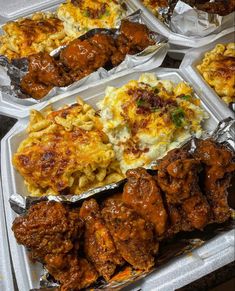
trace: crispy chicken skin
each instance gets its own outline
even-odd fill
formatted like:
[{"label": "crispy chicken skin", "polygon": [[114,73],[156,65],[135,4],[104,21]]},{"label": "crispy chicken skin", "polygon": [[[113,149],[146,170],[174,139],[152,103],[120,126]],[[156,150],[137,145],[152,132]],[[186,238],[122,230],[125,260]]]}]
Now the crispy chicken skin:
[{"label": "crispy chicken skin", "polygon": [[98,279],[98,274],[93,266],[84,258],[80,258],[75,254],[68,254],[61,256],[47,256],[46,259],[45,265],[49,272],[55,279],[59,281],[61,285],[60,287],[60,291],[71,291],[71,290],[75,291],[80,290],[89,286],[93,283]]},{"label": "crispy chicken skin", "polygon": [[155,227],[156,235],[161,236],[166,231],[167,221],[167,214],[163,204],[163,202],[160,191],[154,179],[145,169],[141,168],[136,168],[138,169],[128,170],[126,174],[128,180],[124,187],[123,194],[123,202],[130,206],[139,214],[146,220],[152,222]]},{"label": "crispy chicken skin", "polygon": [[102,218],[98,203],[94,199],[90,199],[90,200],[83,202],[82,206],[80,210],[80,216],[85,222],[84,247],[85,255],[94,265],[99,274],[104,277],[107,282],[115,271],[117,265],[120,265],[124,263],[124,261],[118,252],[115,246],[112,238],[109,231],[105,225],[103,218]]},{"label": "crispy chicken skin", "polygon": [[190,156],[190,155],[185,149],[176,149],[169,152],[160,162],[158,166],[157,180],[160,187],[165,194],[170,216],[170,222],[171,226],[168,230],[169,235],[180,231],[188,231],[194,229],[202,229],[207,224],[209,220],[210,208],[198,185],[198,173],[200,169],[199,161]]},{"label": "crispy chicken skin", "polygon": [[76,255],[79,248],[79,240],[83,232],[83,222],[79,216],[79,213],[77,209],[70,209],[57,202],[39,202],[39,203],[31,207],[27,215],[15,219],[12,228],[18,243],[27,247],[30,251],[30,257],[35,260],[38,260],[45,264],[50,274],[61,283],[61,290],[67,291],[72,290],[79,290],[88,286],[98,279],[98,274],[93,266],[84,258],[80,258]]},{"label": "crispy chicken skin", "polygon": [[199,159],[204,166],[204,182],[203,184],[205,193],[208,201],[209,201],[213,214],[213,220],[220,223],[226,221],[229,217],[231,213],[228,205],[227,198],[227,189],[229,186],[231,178],[231,173],[235,171],[234,154],[225,147],[217,144],[211,140],[199,140],[197,143],[197,147],[195,153],[195,157]]},{"label": "crispy chicken skin", "polygon": [[60,203],[43,201],[32,206],[26,216],[16,218],[13,223],[12,229],[18,243],[26,246],[30,251],[30,255],[32,259],[44,260],[44,256],[51,254],[65,254],[71,251],[75,246],[78,250],[78,244],[74,245],[74,241],[78,239],[81,235],[83,230],[83,223],[79,216],[79,212],[74,210],[69,210]]},{"label": "crispy chicken skin", "polygon": [[119,200],[115,200],[110,198],[105,201],[104,207],[102,210],[102,215],[104,219],[106,224],[109,229],[114,241],[117,248],[123,258],[136,269],[144,270],[148,270],[154,266],[154,256],[158,249],[158,244],[156,243],[154,238],[153,227],[151,223],[147,222],[132,209],[128,207],[122,202]]}]

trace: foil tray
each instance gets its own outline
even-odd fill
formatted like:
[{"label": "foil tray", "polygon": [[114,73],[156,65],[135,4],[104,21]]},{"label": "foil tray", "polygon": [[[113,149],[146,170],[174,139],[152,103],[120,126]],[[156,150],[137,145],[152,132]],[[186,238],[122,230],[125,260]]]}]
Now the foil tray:
[{"label": "foil tray", "polygon": [[233,118],[235,117],[234,113],[235,109],[235,105],[234,103],[229,106],[222,100],[211,86],[206,82],[197,69],[197,65],[201,62],[204,57],[205,53],[212,50],[216,45],[216,44],[234,42],[235,36],[235,32],[233,31],[226,34],[219,38],[215,41],[209,44],[196,49],[191,49],[186,53],[180,66],[180,70],[188,76],[189,81],[194,83],[198,89],[202,91],[207,95],[208,103],[213,104],[214,108],[222,119],[226,118],[230,116]]},{"label": "foil tray", "polygon": [[[146,8],[140,0],[130,0],[130,2],[135,4],[139,9],[143,10],[144,13],[149,19],[155,27],[158,32],[165,36],[169,39],[169,43],[187,48],[198,47],[205,45],[214,41],[224,34],[224,31],[227,32],[234,29],[234,18],[235,12],[223,17],[221,26],[212,33],[206,36],[201,37],[191,36],[186,36],[182,34],[176,33],[171,30],[168,25],[167,25],[157,18],[151,11]],[[194,22],[190,23],[191,19],[186,25],[193,25],[197,20],[196,17]]]},{"label": "foil tray", "polygon": [[[166,265],[160,267],[148,276],[125,288],[124,290],[171,290],[182,286],[232,261],[234,252],[234,230],[226,231],[211,239],[208,243],[188,254],[174,259]],[[16,276],[16,280],[20,291],[22,291],[39,288],[39,279],[43,272],[42,266],[38,263],[33,265],[28,258],[27,252],[23,246],[18,245],[11,230],[12,223],[16,215],[10,206],[9,199],[12,194],[24,196],[28,194],[23,182],[23,178],[15,171],[11,163],[12,155],[16,150],[20,142],[25,136],[25,131],[28,121],[28,117],[19,120],[6,136],[2,140],[2,153],[1,158],[4,199],[4,203],[9,241],[13,264]],[[131,79],[137,79],[142,72],[132,72],[131,74],[120,76],[107,81],[97,86],[75,92],[66,93],[62,98],[58,98],[40,105],[38,109],[42,109],[50,104],[56,109],[65,104],[73,104],[78,94],[88,103],[93,106],[103,97],[105,88],[109,85],[116,86],[122,86]],[[157,68],[152,71],[161,79],[168,79],[175,82],[179,82],[186,79],[180,70],[166,69]],[[213,131],[217,126],[219,122],[219,118],[211,111],[211,107],[205,104],[203,94],[199,94],[202,101],[202,106],[206,109],[211,117],[204,123],[204,127],[207,132]]]}]

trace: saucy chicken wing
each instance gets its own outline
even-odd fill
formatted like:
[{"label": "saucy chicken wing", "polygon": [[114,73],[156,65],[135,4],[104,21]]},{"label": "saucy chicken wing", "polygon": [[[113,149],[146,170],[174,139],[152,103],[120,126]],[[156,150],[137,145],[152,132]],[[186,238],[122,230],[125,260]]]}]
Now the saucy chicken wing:
[{"label": "saucy chicken wing", "polygon": [[62,67],[58,65],[58,63],[47,53],[38,53],[28,57],[29,63],[29,71],[22,79],[20,85],[23,91],[33,96],[37,99],[39,99],[47,94],[53,87],[53,86],[57,86],[62,87],[70,84],[72,80],[71,79],[68,74],[66,74]]},{"label": "saucy chicken wing", "polygon": [[83,202],[82,206],[80,210],[80,216],[85,222],[84,247],[85,255],[94,265],[99,274],[104,277],[107,282],[115,271],[117,265],[120,265],[124,263],[124,261],[117,250],[115,246],[112,238],[109,231],[106,226],[101,215],[98,203],[94,199],[90,199],[90,200]]},{"label": "saucy chicken wing", "polygon": [[145,49],[146,47],[155,43],[151,38],[151,33],[146,25],[145,25],[124,20],[121,25],[118,37],[104,33],[99,32],[85,39],[81,38],[72,41],[63,49],[61,51],[58,59],[52,57],[47,53],[39,53],[32,55],[28,58],[29,62],[29,69],[27,74],[21,79],[20,86],[22,91],[36,99],[40,99],[49,93],[52,88],[56,86],[61,87],[67,86],[75,81],[79,80],[100,68],[107,66],[116,66],[122,62],[127,54],[135,54]]},{"label": "saucy chicken wing", "polygon": [[123,196],[123,202],[130,206],[139,214],[146,220],[152,222],[155,227],[156,235],[161,236],[166,231],[167,221],[167,214],[165,209],[160,191],[154,179],[145,169],[141,168],[136,168],[138,169],[128,170],[126,174],[128,180],[124,187]]},{"label": "saucy chicken wing", "polygon": [[136,212],[132,209],[128,207],[122,202],[119,200],[109,199],[105,201],[105,206],[102,210],[102,215],[109,230],[113,238],[115,244],[122,257],[130,264],[136,269],[145,270],[149,270],[154,264],[154,256],[158,249],[158,244],[154,239],[153,227],[151,223],[147,222]]},{"label": "saucy chicken wing", "polygon": [[188,231],[194,229],[202,229],[207,224],[209,220],[210,208],[198,185],[198,173],[200,169],[200,164],[198,160],[193,158],[187,151],[181,148],[170,151],[159,163],[158,167],[157,180],[160,187],[165,194],[167,203],[169,210],[169,214],[171,222],[171,226],[168,232],[173,233],[183,230],[184,231]]},{"label": "saucy chicken wing", "polygon": [[229,187],[232,173],[235,169],[234,154],[224,146],[217,144],[211,140],[200,140],[197,142],[197,146],[194,156],[200,159],[205,168],[204,171],[204,184],[203,182],[204,189],[207,199],[209,202],[213,213],[213,217],[214,221],[220,223],[226,221],[229,217],[231,213],[228,205],[227,196],[227,188]]},{"label": "saucy chicken wing", "polygon": [[64,49],[62,51],[60,55],[60,59],[65,66],[72,70],[85,70],[89,72],[92,72],[105,65],[109,60],[111,55],[114,50],[114,41],[112,37],[108,35],[102,34],[97,34],[90,38],[85,40],[77,39],[73,41]]},{"label": "saucy chicken wing", "polygon": [[45,260],[45,265],[50,274],[57,280],[61,283],[60,290],[62,291],[72,291],[70,290],[76,291],[80,290],[89,286],[97,280],[98,274],[95,269],[85,258],[81,258],[77,257],[76,253],[72,254],[69,254],[57,256],[47,256]]},{"label": "saucy chicken wing", "polygon": [[[79,246],[77,242],[83,231],[83,222],[79,216],[79,212],[75,210],[69,210],[60,203],[43,201],[32,206],[26,216],[16,218],[13,223],[12,229],[18,243],[23,245],[30,249],[30,255],[32,259],[44,260],[44,256],[51,254],[65,254],[69,252],[74,248],[78,249]],[[73,244],[76,240],[76,245]]]}]

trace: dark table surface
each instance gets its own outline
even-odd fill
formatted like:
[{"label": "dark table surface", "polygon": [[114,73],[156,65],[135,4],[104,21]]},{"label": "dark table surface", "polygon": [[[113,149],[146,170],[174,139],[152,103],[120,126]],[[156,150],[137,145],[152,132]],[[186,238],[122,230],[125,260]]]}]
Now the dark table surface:
[{"label": "dark table surface", "polygon": [[[228,291],[235,291],[235,262],[233,262],[213,272],[208,275],[197,280],[183,287],[184,288],[177,289],[177,291],[196,291],[201,290]],[[6,134],[17,121],[17,120],[6,116],[0,115],[0,140]],[[162,66],[165,67],[178,68],[180,61],[173,60],[167,56]]]}]

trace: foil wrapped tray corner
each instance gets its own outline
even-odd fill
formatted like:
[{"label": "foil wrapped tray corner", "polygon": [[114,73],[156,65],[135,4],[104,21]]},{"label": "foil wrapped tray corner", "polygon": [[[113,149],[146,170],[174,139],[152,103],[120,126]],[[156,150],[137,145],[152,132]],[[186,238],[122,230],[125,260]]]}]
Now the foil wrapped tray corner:
[{"label": "foil wrapped tray corner", "polygon": [[225,16],[221,16],[217,14],[208,13],[197,9],[182,1],[168,0],[168,7],[159,8],[157,13],[162,21],[166,25],[170,28],[172,32],[188,37],[199,38],[208,36],[213,33],[217,33],[226,28],[223,24],[230,23],[234,17],[234,13]]}]

